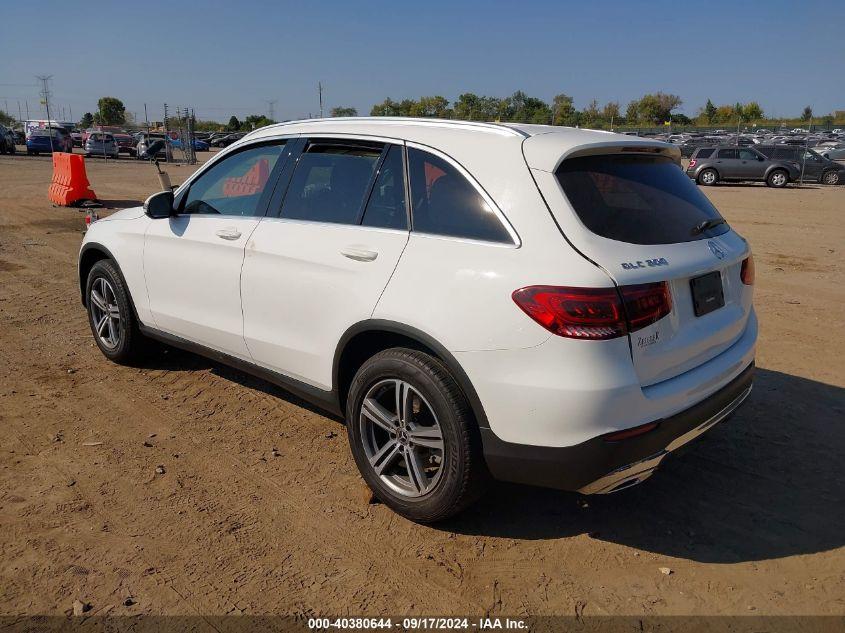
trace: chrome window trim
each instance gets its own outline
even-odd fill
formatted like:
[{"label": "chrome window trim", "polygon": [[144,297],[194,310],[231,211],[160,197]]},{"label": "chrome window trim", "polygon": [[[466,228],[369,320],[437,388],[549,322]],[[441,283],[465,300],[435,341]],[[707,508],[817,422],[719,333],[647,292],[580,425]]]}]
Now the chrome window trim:
[{"label": "chrome window trim", "polygon": [[[422,235],[437,237],[481,244],[488,244],[503,245],[514,248],[520,248],[522,244],[519,235],[496,203],[481,185],[462,164],[447,154],[433,147],[415,141],[405,141],[406,147],[430,153],[446,162],[456,169],[470,184],[485,201],[512,239],[512,243],[499,242],[448,235],[430,233],[412,230]],[[411,214],[413,219],[413,200],[410,200]],[[406,176],[410,184],[410,172]]]}]

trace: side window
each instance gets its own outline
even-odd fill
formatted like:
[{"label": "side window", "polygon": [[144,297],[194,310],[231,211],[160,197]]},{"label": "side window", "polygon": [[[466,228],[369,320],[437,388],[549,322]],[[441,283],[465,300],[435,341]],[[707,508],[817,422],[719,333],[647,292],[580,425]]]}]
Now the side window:
[{"label": "side window", "polygon": [[739,149],[739,158],[742,160],[751,161],[755,161],[758,159],[758,155],[753,151],[746,149]]},{"label": "side window", "polygon": [[249,148],[227,157],[210,168],[192,183],[185,197],[182,212],[188,214],[199,214],[241,216],[254,216],[259,214],[259,203],[270,176],[284,148],[284,143]]},{"label": "side window", "polygon": [[512,242],[510,235],[484,199],[459,171],[442,159],[421,150],[409,148],[408,152],[413,219],[413,227],[415,231],[434,234],[496,242]]},{"label": "side window", "polygon": [[371,194],[364,213],[362,224],[366,226],[407,230],[407,217],[402,147],[391,145],[380,168]]},{"label": "side window", "polygon": [[382,149],[382,147],[325,143],[311,143],[300,157],[284,200],[280,214],[282,218],[323,222],[357,224],[360,211]]},{"label": "side window", "polygon": [[736,149],[721,149],[718,154],[718,158],[723,159],[737,159],[738,154]]}]

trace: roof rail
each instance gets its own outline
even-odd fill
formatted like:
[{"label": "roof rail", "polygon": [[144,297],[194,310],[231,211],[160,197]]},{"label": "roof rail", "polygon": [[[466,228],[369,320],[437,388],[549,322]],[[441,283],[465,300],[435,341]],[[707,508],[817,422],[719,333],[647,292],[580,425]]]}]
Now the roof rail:
[{"label": "roof rail", "polygon": [[[521,137],[527,136],[523,131],[508,126],[496,123],[430,118],[404,117],[388,117],[375,116],[371,117],[352,117],[318,118],[294,120],[269,125],[258,129],[264,130],[306,123],[329,122],[346,122],[385,123],[392,124],[415,124],[436,127],[445,127],[468,128]],[[258,130],[254,130],[247,136],[251,136]]]}]

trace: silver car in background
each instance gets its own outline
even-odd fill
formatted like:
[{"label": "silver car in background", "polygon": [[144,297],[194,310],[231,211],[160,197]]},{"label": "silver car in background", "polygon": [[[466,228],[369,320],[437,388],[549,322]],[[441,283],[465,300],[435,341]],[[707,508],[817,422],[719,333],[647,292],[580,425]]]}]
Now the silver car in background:
[{"label": "silver car in background", "polygon": [[119,148],[113,135],[108,133],[96,132],[90,134],[84,145],[85,157],[98,156],[116,158],[119,156]]}]

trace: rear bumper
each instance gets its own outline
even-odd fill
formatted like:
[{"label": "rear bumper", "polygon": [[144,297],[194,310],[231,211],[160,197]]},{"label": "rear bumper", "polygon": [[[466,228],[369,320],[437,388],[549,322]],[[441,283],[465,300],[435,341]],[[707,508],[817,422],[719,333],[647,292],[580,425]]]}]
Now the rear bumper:
[{"label": "rear bumper", "polygon": [[755,363],[751,364],[724,387],[690,408],[660,420],[656,428],[642,435],[621,441],[609,442],[599,436],[573,446],[559,447],[532,446],[507,442],[500,439],[488,428],[481,429],[484,454],[489,469],[493,477],[500,480],[596,494],[614,492],[640,482],[649,477],[668,454],[691,441],[718,423],[728,418],[744,401],[751,391]]}]

